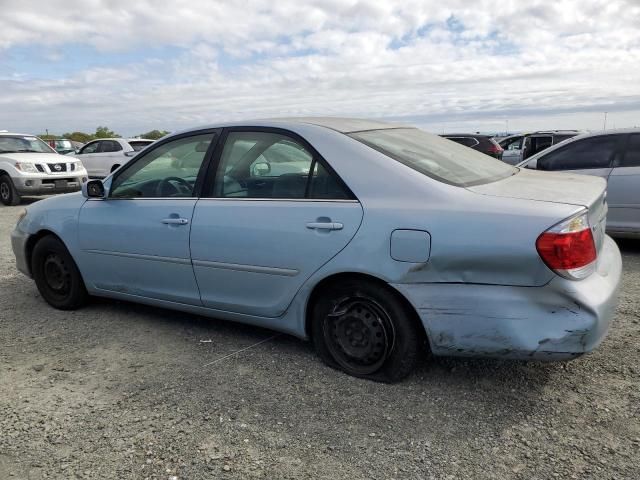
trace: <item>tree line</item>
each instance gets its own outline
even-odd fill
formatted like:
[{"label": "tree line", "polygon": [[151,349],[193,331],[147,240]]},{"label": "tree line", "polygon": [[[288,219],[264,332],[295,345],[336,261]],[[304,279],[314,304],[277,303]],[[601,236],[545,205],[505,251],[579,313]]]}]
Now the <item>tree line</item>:
[{"label": "tree line", "polygon": [[[61,136],[50,134],[42,134],[38,136],[45,140],[50,140],[60,138],[60,137],[82,143],[86,143],[94,139],[107,138],[119,138],[122,136],[104,126],[97,126],[95,133],[89,133],[77,131],[65,133]],[[170,132],[163,130],[157,130],[157,129],[138,135],[137,137],[156,140],[170,133]]]}]

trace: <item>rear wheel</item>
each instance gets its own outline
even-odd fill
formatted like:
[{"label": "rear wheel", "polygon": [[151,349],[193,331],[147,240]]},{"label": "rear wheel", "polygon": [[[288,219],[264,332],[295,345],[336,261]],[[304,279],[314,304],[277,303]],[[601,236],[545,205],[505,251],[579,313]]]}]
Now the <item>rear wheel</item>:
[{"label": "rear wheel", "polygon": [[4,174],[5,175],[0,176],[0,201],[5,205],[10,206],[14,206],[19,204],[21,200],[20,196],[16,190],[11,179],[8,175]]},{"label": "rear wheel", "polygon": [[312,310],[312,337],[316,350],[323,361],[334,368],[338,368],[353,376],[389,383],[398,381],[406,377],[414,367],[422,348],[422,336],[414,321],[414,313],[390,287],[370,281],[353,280],[337,284],[328,288],[321,293]]},{"label": "rear wheel", "polygon": [[38,289],[43,298],[53,307],[64,310],[77,309],[86,303],[88,296],[82,277],[73,259],[64,245],[60,240],[52,235],[48,235],[39,240],[35,245],[32,256],[32,273]]}]

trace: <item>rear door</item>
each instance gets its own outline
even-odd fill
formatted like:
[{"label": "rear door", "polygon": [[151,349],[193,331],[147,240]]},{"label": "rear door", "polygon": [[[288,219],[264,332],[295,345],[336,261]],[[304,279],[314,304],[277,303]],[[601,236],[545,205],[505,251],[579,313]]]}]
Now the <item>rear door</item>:
[{"label": "rear door", "polygon": [[217,150],[210,175],[208,198],[201,198],[195,206],[191,236],[191,257],[203,304],[207,307],[225,311],[275,318],[282,315],[303,283],[318,269],[344,248],[354,236],[362,220],[361,205],[315,150],[302,139],[287,131],[276,129],[227,129]]},{"label": "rear door", "polygon": [[616,159],[613,169],[610,174],[607,198],[609,206],[608,225],[610,231],[620,233],[640,233],[640,133],[635,133],[627,136],[623,153]]}]

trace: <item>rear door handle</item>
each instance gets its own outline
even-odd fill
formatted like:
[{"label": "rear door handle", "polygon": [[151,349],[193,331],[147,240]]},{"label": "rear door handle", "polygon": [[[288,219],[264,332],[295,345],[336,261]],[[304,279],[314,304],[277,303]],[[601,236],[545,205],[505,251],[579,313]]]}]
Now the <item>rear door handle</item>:
[{"label": "rear door handle", "polygon": [[189,223],[189,220],[185,218],[166,218],[162,220],[162,223],[166,224],[175,225],[185,225]]},{"label": "rear door handle", "polygon": [[306,227],[310,229],[323,230],[339,230],[343,229],[343,224],[338,222],[310,222],[306,224]]}]

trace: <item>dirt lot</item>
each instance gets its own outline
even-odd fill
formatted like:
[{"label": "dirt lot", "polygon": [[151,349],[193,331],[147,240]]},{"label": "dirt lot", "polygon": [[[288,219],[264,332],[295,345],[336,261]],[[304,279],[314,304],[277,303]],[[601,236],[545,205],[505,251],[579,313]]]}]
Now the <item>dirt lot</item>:
[{"label": "dirt lot", "polygon": [[[308,344],[273,332],[125,303],[97,300],[80,312],[62,313],[45,305],[32,282],[16,271],[8,237],[21,208],[0,208],[0,478],[137,478],[182,479],[223,478],[476,479],[503,478],[542,479],[551,478],[640,479],[640,242],[621,242],[624,258],[624,287],[616,321],[607,339],[595,353],[569,363],[555,364],[443,359],[427,362],[411,377],[399,385],[383,385],[351,378],[321,365]],[[223,357],[264,340],[269,340],[236,355]]]}]

